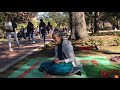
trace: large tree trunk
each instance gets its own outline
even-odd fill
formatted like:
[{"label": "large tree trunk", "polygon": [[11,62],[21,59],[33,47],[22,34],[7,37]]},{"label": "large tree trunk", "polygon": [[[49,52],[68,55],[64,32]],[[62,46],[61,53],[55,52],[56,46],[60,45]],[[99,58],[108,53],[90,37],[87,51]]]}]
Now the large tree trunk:
[{"label": "large tree trunk", "polygon": [[69,12],[70,22],[71,35],[70,35],[69,39],[74,40],[75,38],[75,34],[74,23],[74,19],[75,21],[74,16],[72,12]]},{"label": "large tree trunk", "polygon": [[99,28],[98,23],[98,12],[95,12],[94,25],[94,33],[98,33],[99,31],[98,26]]},{"label": "large tree trunk", "polygon": [[119,20],[120,19],[116,18],[117,24],[117,29],[119,29]]},{"label": "large tree trunk", "polygon": [[84,17],[84,12],[76,12],[75,15],[76,19],[75,17],[75,27],[76,35],[76,39],[83,39],[87,37],[88,35],[86,27],[85,16]]},{"label": "large tree trunk", "polygon": [[86,27],[85,16],[84,17],[84,12],[71,12],[72,20],[72,28],[71,39],[76,39],[77,40],[86,38],[88,35]]}]

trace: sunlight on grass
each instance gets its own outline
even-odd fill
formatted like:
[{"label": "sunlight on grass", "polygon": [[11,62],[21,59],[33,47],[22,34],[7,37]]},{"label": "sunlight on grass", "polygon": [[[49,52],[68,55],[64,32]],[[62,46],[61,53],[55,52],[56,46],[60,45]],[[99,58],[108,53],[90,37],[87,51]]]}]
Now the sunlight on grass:
[{"label": "sunlight on grass", "polygon": [[4,41],[2,42],[7,42],[9,40],[7,39],[0,39],[0,42]]},{"label": "sunlight on grass", "polygon": [[110,47],[100,47],[101,50],[107,50],[113,52],[120,52],[120,46],[112,46]]}]

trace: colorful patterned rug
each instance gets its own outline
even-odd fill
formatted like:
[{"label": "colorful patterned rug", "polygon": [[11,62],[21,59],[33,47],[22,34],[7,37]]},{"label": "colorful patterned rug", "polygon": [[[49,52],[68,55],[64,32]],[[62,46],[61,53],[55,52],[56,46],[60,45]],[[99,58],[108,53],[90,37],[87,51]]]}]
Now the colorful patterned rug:
[{"label": "colorful patterned rug", "polygon": [[[111,61],[110,63],[109,61],[106,57],[102,56],[83,56],[81,57],[76,57],[76,59],[80,61],[83,65],[83,68],[81,68],[82,74],[81,76],[77,75],[67,76],[62,77],[64,76],[47,76],[42,73],[38,71],[38,67],[39,68],[41,63],[49,60],[53,60],[53,58],[36,58],[32,59],[28,62],[20,67],[19,68],[19,69],[15,71],[7,77],[10,78],[104,78],[104,74],[107,74],[104,72],[107,72],[113,70],[120,70],[120,65],[112,65]],[[104,71],[103,75],[102,73],[101,75],[101,71]],[[110,76],[111,79],[114,76]]]}]

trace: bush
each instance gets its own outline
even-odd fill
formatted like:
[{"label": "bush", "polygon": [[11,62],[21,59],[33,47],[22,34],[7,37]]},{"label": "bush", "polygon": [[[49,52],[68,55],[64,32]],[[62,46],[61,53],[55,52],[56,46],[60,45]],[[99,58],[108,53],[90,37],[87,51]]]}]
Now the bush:
[{"label": "bush", "polygon": [[113,40],[116,45],[120,45],[120,38],[117,38]]},{"label": "bush", "polygon": [[32,22],[34,26],[34,28],[38,28],[36,27],[39,26],[39,23],[35,21],[32,21]]},{"label": "bush", "polygon": [[99,45],[104,45],[104,41],[100,39],[98,40],[96,40],[92,38],[88,40],[89,41],[83,42],[80,44],[83,46],[87,45],[88,46],[93,46],[97,45],[101,46]]},{"label": "bush", "polygon": [[97,44],[97,41],[96,40],[91,38],[91,39],[88,40],[88,44],[95,45]]},{"label": "bush", "polygon": [[91,36],[104,36],[109,35],[120,36],[120,32],[103,32],[99,33],[94,33],[88,34]]},{"label": "bush", "polygon": [[79,45],[84,46],[93,46],[98,45],[96,46],[101,46],[105,44],[104,40],[100,39],[96,40],[98,39],[89,38],[91,39],[85,41],[84,39],[84,41],[82,40],[78,43],[79,42],[71,44],[74,46],[78,45],[79,47]]},{"label": "bush", "polygon": [[100,39],[96,42],[98,42],[98,45],[104,45],[104,41],[101,39]]},{"label": "bush", "polygon": [[20,30],[23,25],[24,28],[27,27],[27,24],[21,23],[22,24],[17,24],[17,30]]}]

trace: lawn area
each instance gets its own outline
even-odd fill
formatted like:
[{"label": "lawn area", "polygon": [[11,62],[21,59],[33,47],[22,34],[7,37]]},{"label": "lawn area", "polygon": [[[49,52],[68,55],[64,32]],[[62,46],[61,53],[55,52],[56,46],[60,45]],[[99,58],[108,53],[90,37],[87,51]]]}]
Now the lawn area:
[{"label": "lawn area", "polygon": [[0,42],[7,42],[9,40],[7,39],[0,39]]},{"label": "lawn area", "polygon": [[[91,65],[91,63],[88,63],[90,64],[84,66],[84,71],[85,71],[88,78],[98,78],[100,77],[98,73],[99,73],[100,70],[106,70],[110,71],[108,70],[118,69],[116,70],[120,69],[119,63],[117,63],[115,64],[110,62],[109,59],[114,56],[119,55],[120,55],[120,48],[119,44],[118,46],[114,45],[114,43],[111,43],[114,39],[120,37],[118,36],[90,36],[90,38],[93,38],[97,40],[101,39],[102,40],[105,42],[107,42],[102,45],[98,45],[98,50],[95,49],[91,50],[81,50],[79,49],[75,50],[75,55],[76,57],[80,57],[81,59],[86,60],[90,59],[86,57],[93,57],[91,56],[97,57],[99,56],[103,58],[101,59],[106,61],[104,62],[109,62],[109,65],[101,65],[101,64],[98,66]],[[13,73],[14,72],[19,70],[21,66],[28,65],[26,64],[30,62],[30,60],[34,60],[33,61],[37,59],[38,58],[54,58],[55,53],[54,52],[54,48],[52,48],[52,45],[48,45],[44,48],[40,49],[40,50],[35,52],[31,55],[27,57],[23,60],[19,62],[13,66],[9,68],[9,69],[2,73],[3,74],[7,77]],[[75,45],[79,45],[77,44],[80,43],[80,41],[75,41],[73,42]],[[37,72],[33,70],[32,72],[33,72],[37,73]],[[37,70],[38,66],[34,69]],[[89,60],[91,60],[96,58],[92,58]],[[28,76],[29,78],[31,74],[32,75],[32,73]],[[116,65],[115,67],[112,65]],[[98,60],[99,62],[99,59]],[[116,67],[118,68],[115,68]]]}]

